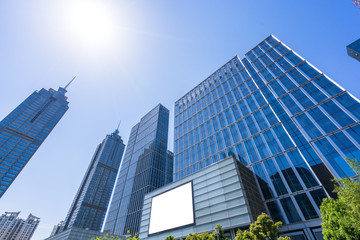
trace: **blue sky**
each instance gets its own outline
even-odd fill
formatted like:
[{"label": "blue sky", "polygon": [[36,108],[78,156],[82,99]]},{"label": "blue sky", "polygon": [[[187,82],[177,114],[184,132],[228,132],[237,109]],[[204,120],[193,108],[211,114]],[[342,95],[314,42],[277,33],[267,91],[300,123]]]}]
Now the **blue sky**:
[{"label": "blue sky", "polygon": [[76,80],[68,89],[70,108],[9,189],[0,200],[0,214],[6,211],[22,211],[21,217],[25,218],[30,212],[42,219],[33,239],[38,240],[49,236],[53,226],[65,217],[96,147],[106,135],[114,130],[121,118],[120,133],[126,144],[131,129],[143,115],[160,102],[171,111],[169,147],[172,151],[173,131],[173,103],[235,55],[242,56],[271,33],[358,98],[360,96],[360,63],[347,56],[345,47],[360,37],[360,9],[349,0],[317,0],[287,1],[283,0],[233,1],[147,0],[116,1],[112,0],[65,0],[59,1],[37,0],[6,0],[1,2],[0,15],[0,82],[1,90],[0,119],[2,119],[35,90],[62,87],[76,75]]}]

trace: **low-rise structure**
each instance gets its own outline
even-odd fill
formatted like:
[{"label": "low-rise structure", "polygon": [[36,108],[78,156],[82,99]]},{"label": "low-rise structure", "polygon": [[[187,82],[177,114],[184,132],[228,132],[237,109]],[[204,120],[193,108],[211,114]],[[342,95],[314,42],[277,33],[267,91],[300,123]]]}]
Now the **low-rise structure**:
[{"label": "low-rise structure", "polygon": [[176,238],[185,238],[190,233],[201,233],[206,231],[211,232],[216,228],[217,224],[221,225],[227,237],[233,239],[237,229],[241,229],[248,228],[251,223],[255,221],[258,215],[266,211],[253,174],[248,168],[232,157],[228,157],[180,180],[168,184],[145,195],[140,230],[139,235],[141,239],[151,240],[164,239],[171,234]]}]

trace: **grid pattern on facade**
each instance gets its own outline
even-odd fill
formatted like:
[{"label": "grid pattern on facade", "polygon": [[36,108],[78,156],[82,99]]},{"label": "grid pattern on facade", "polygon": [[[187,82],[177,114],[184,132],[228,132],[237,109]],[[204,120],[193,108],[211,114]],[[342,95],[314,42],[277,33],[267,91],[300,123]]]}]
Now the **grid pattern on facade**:
[{"label": "grid pattern on facade", "polygon": [[143,203],[143,199],[145,194],[172,181],[173,158],[173,154],[167,151],[169,113],[170,111],[161,105],[158,105],[141,119],[141,121],[132,128],[124,158],[118,177],[109,211],[105,224],[104,230],[119,235],[127,234],[128,230],[132,234],[139,232],[141,214]]},{"label": "grid pattern on facade", "polygon": [[[145,196],[141,222],[141,228],[139,233],[140,239],[164,239],[171,234],[176,238],[185,238],[190,233],[201,233],[207,231],[211,233],[219,223],[226,231],[248,227],[253,220],[256,219],[258,212],[263,212],[264,208],[254,177],[249,169],[242,165],[237,165],[233,157],[229,157],[197,172],[165,186],[150,193]],[[150,223],[152,202],[154,197],[190,182],[191,180],[193,187],[193,203],[195,224],[180,227],[149,235],[149,227]],[[259,208],[255,210],[250,204]],[[244,184],[249,184],[246,189]]]},{"label": "grid pattern on facade", "polygon": [[63,229],[65,230],[73,227],[91,230],[100,231],[102,227],[109,202],[121,161],[125,147],[117,129],[111,134],[106,136],[102,143],[98,146],[86,172],[83,180],[73,202],[65,221]]},{"label": "grid pattern on facade", "polygon": [[14,110],[0,122],[0,199],[5,192],[39,147],[67,110],[68,106],[67,97],[63,94],[67,91],[63,88],[59,88],[58,92],[52,89],[47,90],[42,89],[33,93],[27,98]]},{"label": "grid pattern on facade", "polygon": [[270,36],[246,54],[245,58],[241,60],[236,56],[175,103],[174,180],[180,179],[228,156],[232,155],[254,172],[268,211],[274,220],[280,220],[287,224],[319,218],[320,214],[319,207],[322,199],[332,192],[330,178],[349,177],[355,175],[344,158],[359,158],[360,138],[360,105],[357,99],[275,37]]}]

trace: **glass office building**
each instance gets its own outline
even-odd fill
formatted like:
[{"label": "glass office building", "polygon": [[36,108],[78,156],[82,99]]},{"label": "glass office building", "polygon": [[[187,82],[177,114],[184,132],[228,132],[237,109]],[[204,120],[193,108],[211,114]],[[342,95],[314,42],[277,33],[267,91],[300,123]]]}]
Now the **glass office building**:
[{"label": "glass office building", "polygon": [[118,134],[120,132],[116,129],[114,132],[106,136],[102,143],[98,145],[92,159],[77,193],[64,223],[63,230],[66,230],[73,227],[92,230],[96,231],[100,231],[102,227],[107,209],[113,189],[125,147],[123,141]]},{"label": "glass office building", "polygon": [[173,158],[173,154],[167,150],[169,115],[169,110],[160,104],[142,118],[141,121],[132,128],[124,158],[113,194],[112,200],[104,228],[104,232],[108,232],[119,235],[126,235],[129,230],[132,235],[139,232],[144,195],[149,192],[162,186],[172,181]]},{"label": "glass office building", "polygon": [[49,90],[43,89],[34,92],[27,98],[14,110],[0,122],[0,199],[8,188],[49,134],[68,109],[68,101],[65,95],[68,84],[65,88],[60,87],[57,91],[50,88]]},{"label": "glass office building", "polygon": [[360,39],[356,40],[356,41],[352,43],[347,46],[347,52],[350,57],[352,57],[357,60],[360,61]]},{"label": "glass office building", "polygon": [[[254,172],[266,207],[273,220],[280,220],[287,225],[294,224],[286,230],[305,229],[299,235],[299,239],[314,239],[319,232],[309,230],[320,225],[320,213],[319,208],[322,199],[332,194],[333,186],[330,180],[334,178],[355,176],[345,158],[360,159],[360,101],[276,38],[271,35],[247,53],[243,59],[236,56],[176,102],[175,107],[174,180],[178,180],[228,156],[234,156]],[[295,223],[300,223],[297,228]]]}]

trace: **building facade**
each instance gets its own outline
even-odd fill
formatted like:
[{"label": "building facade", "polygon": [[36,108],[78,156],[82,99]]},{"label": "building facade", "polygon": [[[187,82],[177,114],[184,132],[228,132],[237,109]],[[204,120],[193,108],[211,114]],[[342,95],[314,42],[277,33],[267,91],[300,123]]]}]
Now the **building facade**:
[{"label": "building facade", "polygon": [[[225,232],[225,236],[230,239],[234,239],[238,228],[248,228],[250,224],[256,220],[258,215],[265,211],[264,205],[261,198],[253,173],[246,166],[242,164],[233,157],[228,157],[183,178],[151,192],[145,195],[141,224],[139,235],[141,239],[151,240],[166,239],[170,234],[177,239],[185,239],[189,233],[201,233],[206,231],[212,232],[219,223]],[[181,190],[188,185],[190,190]],[[182,219],[188,219],[184,222]]]},{"label": "building facade", "polygon": [[180,99],[175,104],[174,180],[181,179],[203,168],[228,156],[234,156],[255,173],[267,211],[276,222],[280,220],[285,224],[284,231],[299,231],[299,239],[315,239],[320,231],[315,227],[320,227],[320,214],[319,207],[323,198],[332,195],[333,185],[330,180],[334,178],[355,176],[345,158],[359,159],[360,139],[360,101],[312,65],[275,37],[271,35],[247,53],[243,59],[236,56]]},{"label": "building facade", "polygon": [[160,104],[142,118],[141,121],[132,128],[124,158],[113,194],[112,200],[103,231],[119,235],[132,234],[138,233],[139,231],[143,200],[145,194],[172,181],[173,156],[172,153],[167,151],[169,115],[169,110]]},{"label": "building facade", "polygon": [[359,61],[360,61],[360,39],[356,40],[356,41],[352,43],[347,46],[347,52],[349,56]]},{"label": "building facade", "polygon": [[[73,227],[56,234],[49,237],[44,240],[89,240],[98,238],[102,239],[101,238],[106,235],[106,233],[102,232],[85,229]],[[114,238],[125,239],[126,239],[126,236],[124,236],[114,235]]]},{"label": "building facade", "polygon": [[5,240],[30,240],[40,221],[40,218],[34,216],[34,215],[30,214],[26,220],[21,219],[18,217],[20,213],[21,212],[7,212],[1,216],[0,219],[0,239]]},{"label": "building facade", "polygon": [[68,109],[68,101],[65,95],[68,84],[65,88],[60,87],[57,92],[53,89],[43,89],[34,92],[27,98],[14,110],[0,122],[0,199],[11,184],[46,138]]},{"label": "building facade", "polygon": [[115,182],[125,147],[123,141],[118,134],[120,132],[116,129],[114,132],[106,136],[102,143],[98,145],[92,159],[77,193],[61,230],[66,230],[73,227],[97,231],[101,231],[107,209],[114,186]]},{"label": "building facade", "polygon": [[54,225],[53,229],[50,235],[50,237],[55,235],[61,232],[62,230],[63,232],[64,222],[65,221],[61,221],[56,225]]}]

